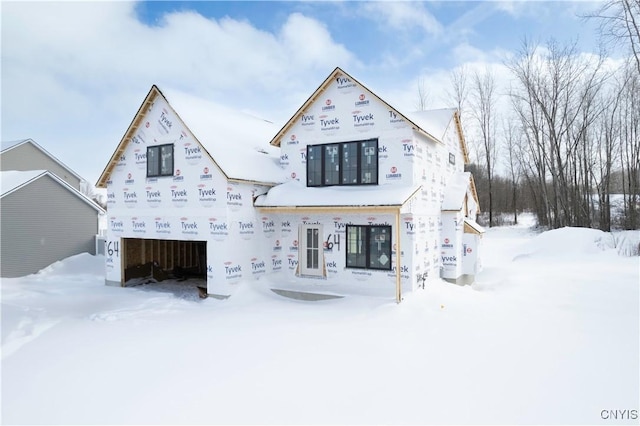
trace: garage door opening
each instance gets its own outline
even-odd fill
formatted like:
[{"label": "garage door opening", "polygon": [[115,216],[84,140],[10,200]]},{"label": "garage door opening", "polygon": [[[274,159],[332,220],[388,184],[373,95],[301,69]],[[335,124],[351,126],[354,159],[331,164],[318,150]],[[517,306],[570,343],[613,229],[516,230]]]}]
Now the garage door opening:
[{"label": "garage door opening", "polygon": [[206,241],[190,241],[123,238],[122,242],[123,264],[123,286],[148,286],[150,290],[169,291],[181,297],[190,298],[189,295],[206,296],[207,259],[206,246]]}]

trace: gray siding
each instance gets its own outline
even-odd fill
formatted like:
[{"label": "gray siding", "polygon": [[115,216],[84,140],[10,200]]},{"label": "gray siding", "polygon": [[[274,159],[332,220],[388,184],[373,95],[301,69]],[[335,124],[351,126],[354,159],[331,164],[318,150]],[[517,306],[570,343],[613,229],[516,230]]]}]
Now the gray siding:
[{"label": "gray siding", "polygon": [[95,236],[98,232],[98,212],[49,176],[44,176],[3,198],[0,204],[1,228],[0,277],[16,277],[34,273],[54,262],[78,253],[87,252],[95,255]]},{"label": "gray siding", "polygon": [[15,170],[19,171],[40,170],[48,170],[80,191],[80,180],[57,162],[30,143],[25,143],[21,145],[5,152],[1,155],[0,162],[0,170],[4,171]]}]

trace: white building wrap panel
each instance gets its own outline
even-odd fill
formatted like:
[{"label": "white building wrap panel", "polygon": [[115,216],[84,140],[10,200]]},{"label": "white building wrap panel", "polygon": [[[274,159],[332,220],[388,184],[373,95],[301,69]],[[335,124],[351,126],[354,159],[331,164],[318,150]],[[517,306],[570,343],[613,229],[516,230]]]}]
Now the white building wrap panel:
[{"label": "white building wrap panel", "polygon": [[[434,134],[438,142],[413,129],[413,125],[362,86],[342,74],[336,74],[287,129],[280,139],[280,164],[286,171],[287,179],[306,182],[307,146],[313,145],[378,139],[378,185],[396,194],[395,188],[416,188],[415,195],[403,205],[362,206],[361,211],[336,205],[333,211],[325,209],[333,205],[329,198],[321,208],[304,206],[298,211],[276,203],[261,210],[254,207],[254,198],[269,191],[269,187],[229,180],[204,148],[161,96],[145,111],[140,126],[110,175],[107,185],[107,197],[109,224],[107,236],[107,281],[122,281],[121,238],[134,238],[166,240],[206,241],[207,257],[207,286],[209,293],[230,295],[241,281],[260,279],[267,274],[275,276],[272,282],[284,289],[305,291],[314,290],[395,296],[397,272],[399,268],[403,291],[413,290],[428,280],[438,278],[457,279],[463,272],[462,256],[469,254],[463,246],[463,212],[440,211],[452,175],[463,171],[464,160],[455,124],[452,119],[443,134]],[[392,252],[388,259],[390,270],[348,268],[346,264],[346,226],[350,225],[386,225],[391,227]],[[147,147],[174,143],[174,175],[169,177],[146,178]],[[299,233],[302,225],[318,225],[322,245],[320,271],[301,265],[301,255],[305,237]],[[471,218],[477,209],[472,200],[468,206]],[[396,228],[396,214],[400,214],[400,229]],[[400,250],[400,265],[396,264],[396,250]]]},{"label": "white building wrap panel", "polygon": [[[142,125],[120,158],[107,184],[109,217],[107,239],[106,273],[108,282],[122,282],[121,238],[131,238],[190,241],[207,241],[207,273],[208,289],[210,293],[229,294],[233,285],[245,278],[258,275],[266,271],[266,262],[261,254],[259,245],[255,244],[258,223],[252,202],[253,196],[267,192],[268,187],[257,185],[229,182],[198,142],[171,109],[164,99],[158,98],[144,115]],[[146,178],[146,147],[174,143],[174,176]]]}]

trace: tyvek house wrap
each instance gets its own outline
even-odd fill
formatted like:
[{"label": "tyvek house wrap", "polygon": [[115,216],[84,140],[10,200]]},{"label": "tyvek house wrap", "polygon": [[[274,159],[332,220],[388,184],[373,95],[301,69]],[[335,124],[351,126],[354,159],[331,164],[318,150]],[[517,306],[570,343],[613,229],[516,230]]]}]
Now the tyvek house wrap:
[{"label": "tyvek house wrap", "polygon": [[[135,265],[136,254],[123,265],[122,239],[200,241],[207,241],[207,284],[210,293],[229,294],[229,285],[264,271],[266,263],[260,229],[264,225],[257,219],[252,197],[266,192],[269,186],[282,180],[283,170],[278,164],[277,150],[265,143],[274,131],[271,123],[173,90],[161,91],[166,100],[158,96],[147,109],[140,111],[141,125],[125,138],[124,150],[108,177],[107,186],[109,217],[106,264],[107,283],[119,284],[122,279],[122,266]],[[172,176],[146,178],[146,147],[169,143],[174,144],[174,172]]]},{"label": "tyvek house wrap", "polygon": [[229,179],[276,184],[284,181],[284,170],[280,167],[279,149],[268,144],[268,140],[278,130],[271,122],[173,89],[162,88],[160,90],[191,132],[209,153]]},{"label": "tyvek house wrap", "polygon": [[[300,226],[319,223],[322,241],[335,247],[331,253],[327,252],[321,274],[321,284],[365,280],[368,284],[379,283],[385,290],[399,275],[382,271],[345,270],[344,254],[335,239],[344,223],[363,224],[382,223],[396,227],[393,236],[395,243],[404,242],[391,258],[392,268],[399,271],[404,289],[415,285],[417,277],[434,276],[440,266],[438,241],[450,224],[440,219],[445,193],[454,186],[450,175],[463,171],[462,138],[457,138],[453,110],[440,110],[412,115],[411,121],[406,120],[368,91],[347,79],[340,77],[324,86],[321,94],[297,113],[294,122],[276,134],[280,151],[265,142],[274,132],[271,123],[177,91],[166,90],[144,114],[155,128],[162,119],[159,104],[175,111],[175,124],[172,134],[163,139],[153,139],[153,144],[174,143],[180,153],[176,158],[182,173],[177,169],[170,189],[172,194],[188,190],[184,200],[170,199],[167,204],[181,208],[184,214],[177,218],[171,209],[157,214],[173,229],[191,225],[185,239],[207,240],[208,289],[211,293],[229,294],[227,285],[217,288],[218,283],[231,284],[269,272],[279,272],[293,278],[304,274],[297,264]],[[376,137],[378,145],[378,184],[373,186],[313,188],[305,185],[307,145],[363,140]],[[192,195],[196,187],[217,191],[218,200],[194,199]],[[165,177],[146,184],[166,194]],[[320,212],[324,207],[343,207],[339,213]],[[126,185],[126,174],[117,175],[116,186]],[[185,140],[175,131],[184,123]],[[144,166],[135,178],[145,181]],[[293,213],[297,208],[306,206],[307,211]],[[134,231],[125,223],[125,232]],[[234,197],[244,200],[240,206]],[[375,210],[387,206],[396,209]],[[284,257],[282,251],[286,246],[288,253]],[[357,211],[353,207],[364,207],[363,211]],[[202,156],[195,152],[201,146]]]}]

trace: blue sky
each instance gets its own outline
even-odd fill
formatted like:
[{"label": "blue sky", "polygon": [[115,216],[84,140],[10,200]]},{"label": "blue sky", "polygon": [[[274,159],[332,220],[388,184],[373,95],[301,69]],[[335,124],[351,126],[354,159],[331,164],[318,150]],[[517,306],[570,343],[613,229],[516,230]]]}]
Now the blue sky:
[{"label": "blue sky", "polygon": [[[534,41],[545,42],[551,37],[564,41],[575,40],[585,49],[592,49],[596,44],[596,29],[581,19],[581,15],[595,8],[596,2],[575,3],[564,1],[547,2],[447,1],[422,3],[417,2],[377,2],[376,11],[369,10],[365,2],[356,1],[286,2],[267,1],[207,2],[198,1],[182,2],[139,2],[135,9],[137,17],[149,26],[163,26],[163,16],[168,12],[194,11],[210,19],[218,20],[225,18],[249,22],[255,27],[263,31],[276,32],[283,24],[291,13],[301,13],[325,24],[335,41],[344,45],[368,66],[375,66],[381,55],[397,54],[407,44],[417,45],[426,52],[437,55],[440,66],[457,66],[459,61],[449,50],[463,43],[469,43],[477,48],[490,51],[496,49],[517,50],[525,37]],[[420,12],[426,11],[434,22],[427,22],[418,12],[413,20],[405,16],[390,20],[383,11],[401,3]],[[429,66],[429,61],[425,60],[423,66]]]},{"label": "blue sky", "polygon": [[595,23],[582,20],[579,15],[594,10],[599,3],[527,1],[495,2],[366,2],[362,1],[288,2],[127,2],[1,2],[2,25],[2,140],[32,138],[94,184],[152,84],[184,90],[235,108],[258,114],[279,124],[287,120],[336,66],[340,66],[402,112],[417,109],[417,86],[422,83],[428,92],[428,108],[452,106],[447,94],[450,72],[459,67],[475,70],[491,69],[504,86],[509,78],[502,61],[521,47],[524,38],[543,44],[552,37],[562,44],[574,40],[584,54],[597,51]]}]

